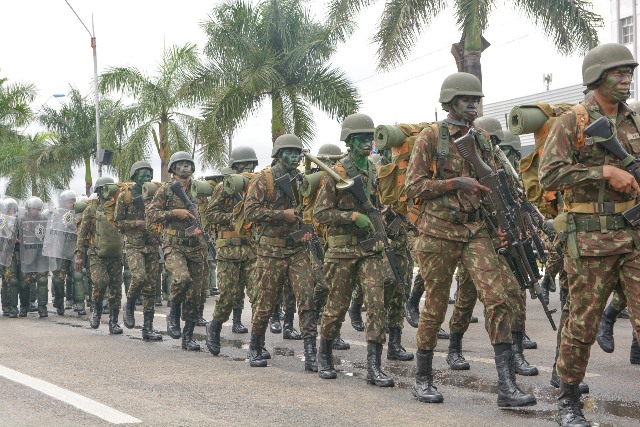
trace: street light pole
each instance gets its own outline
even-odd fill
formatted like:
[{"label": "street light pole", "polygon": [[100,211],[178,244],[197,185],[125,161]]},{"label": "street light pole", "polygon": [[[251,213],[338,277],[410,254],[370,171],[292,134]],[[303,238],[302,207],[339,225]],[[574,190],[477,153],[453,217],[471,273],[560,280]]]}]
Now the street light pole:
[{"label": "street light pole", "polygon": [[71,9],[91,37],[91,45],[93,52],[94,74],[95,109],[96,123],[95,122],[96,132],[96,158],[98,162],[98,176],[102,177],[102,158],[100,138],[100,126],[99,103],[98,83],[97,62],[97,58],[95,30],[92,16],[92,30],[91,32],[70,4],[68,0],[64,0]]}]

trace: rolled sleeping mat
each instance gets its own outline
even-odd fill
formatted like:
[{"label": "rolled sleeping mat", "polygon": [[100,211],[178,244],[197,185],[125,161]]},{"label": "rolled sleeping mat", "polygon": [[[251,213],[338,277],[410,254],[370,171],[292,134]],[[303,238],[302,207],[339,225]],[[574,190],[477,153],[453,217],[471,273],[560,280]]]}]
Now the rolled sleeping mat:
[{"label": "rolled sleeping mat", "polygon": [[304,175],[303,178],[301,187],[300,192],[303,197],[307,197],[311,195],[316,193],[319,187],[322,178],[325,173],[324,171],[319,171],[311,174]]},{"label": "rolled sleeping mat", "polygon": [[212,195],[214,188],[208,181],[204,180],[194,180],[192,186],[193,190],[195,191],[196,197],[208,197]]},{"label": "rolled sleeping mat", "polygon": [[378,151],[400,146],[403,144],[407,136],[397,125],[380,125],[376,127],[374,135],[375,142],[375,146]]},{"label": "rolled sleeping mat", "polygon": [[102,195],[105,200],[108,200],[112,198],[119,189],[119,185],[115,183],[110,183],[104,185],[101,190]]},{"label": "rolled sleeping mat", "polygon": [[85,201],[78,201],[74,203],[73,207],[74,211],[76,214],[80,214],[85,210],[87,206],[87,202]]},{"label": "rolled sleeping mat", "polygon": [[153,197],[159,187],[157,183],[153,182],[148,182],[143,184],[142,189],[142,193],[143,199],[147,200]]},{"label": "rolled sleeping mat", "polygon": [[223,180],[223,190],[229,195],[237,193],[244,193],[246,186],[249,181],[246,177],[240,174],[230,174],[225,176]]},{"label": "rolled sleeping mat", "polygon": [[536,105],[523,105],[514,107],[509,114],[508,123],[509,130],[515,135],[520,135],[534,133],[550,118]]}]

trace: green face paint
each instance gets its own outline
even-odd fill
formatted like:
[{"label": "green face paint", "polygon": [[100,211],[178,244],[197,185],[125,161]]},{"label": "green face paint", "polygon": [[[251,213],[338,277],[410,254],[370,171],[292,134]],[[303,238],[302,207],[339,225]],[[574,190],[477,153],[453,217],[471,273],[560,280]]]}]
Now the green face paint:
[{"label": "green face paint", "polygon": [[153,177],[153,172],[147,169],[142,169],[137,171],[135,175],[134,180],[139,187],[142,187],[143,184],[151,181]]},{"label": "green face paint", "polygon": [[599,92],[607,99],[614,102],[625,102],[630,96],[630,88],[633,76],[633,71],[631,67],[623,66],[608,70],[598,88]]},{"label": "green face paint", "polygon": [[194,170],[192,163],[188,161],[179,161],[174,164],[173,168],[174,174],[184,179],[189,178],[193,174]]},{"label": "green face paint", "polygon": [[366,169],[368,158],[372,151],[374,137],[373,133],[361,133],[359,134],[354,134],[349,137],[349,144],[351,148],[351,152],[354,162],[358,168],[358,169],[362,171]]},{"label": "green face paint", "polygon": [[300,149],[294,148],[284,148],[279,151],[279,159],[286,170],[289,171],[296,169],[299,165],[302,155]]}]

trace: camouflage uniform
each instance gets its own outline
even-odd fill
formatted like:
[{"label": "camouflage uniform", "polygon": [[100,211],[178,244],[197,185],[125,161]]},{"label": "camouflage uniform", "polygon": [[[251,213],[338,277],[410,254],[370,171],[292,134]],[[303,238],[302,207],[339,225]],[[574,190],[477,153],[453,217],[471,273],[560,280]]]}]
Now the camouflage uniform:
[{"label": "camouflage uniform", "polygon": [[[557,364],[558,375],[564,384],[578,385],[584,377],[591,346],[595,340],[598,324],[608,298],[619,280],[627,298],[633,326],[637,333],[640,329],[640,289],[635,285],[640,279],[637,269],[640,262],[640,253],[634,242],[640,241],[640,232],[627,226],[622,216],[609,210],[600,215],[572,212],[572,205],[606,203],[610,205],[626,203],[633,206],[634,200],[632,195],[613,190],[603,178],[602,165],[607,164],[622,169],[619,159],[607,154],[597,143],[578,148],[574,145],[577,126],[577,115],[572,109],[561,116],[551,129],[540,163],[540,182],[546,190],[565,190],[564,199],[568,207],[567,223],[571,226],[575,225],[576,232],[569,233],[568,244],[565,249],[565,263],[569,284],[569,315],[564,324]],[[634,122],[633,113],[622,103],[618,103],[618,116],[615,119],[618,140],[628,152],[633,153],[640,151],[639,129]],[[581,103],[587,110],[590,122],[602,115],[595,97],[592,93]]]}]

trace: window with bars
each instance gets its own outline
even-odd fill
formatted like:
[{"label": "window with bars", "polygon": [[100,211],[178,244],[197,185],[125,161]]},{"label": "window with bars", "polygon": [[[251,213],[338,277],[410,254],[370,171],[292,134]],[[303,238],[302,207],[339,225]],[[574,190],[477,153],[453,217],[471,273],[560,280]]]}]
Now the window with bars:
[{"label": "window with bars", "polygon": [[621,38],[621,44],[629,44],[633,43],[634,38],[633,17],[629,16],[620,20]]}]

